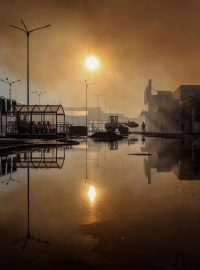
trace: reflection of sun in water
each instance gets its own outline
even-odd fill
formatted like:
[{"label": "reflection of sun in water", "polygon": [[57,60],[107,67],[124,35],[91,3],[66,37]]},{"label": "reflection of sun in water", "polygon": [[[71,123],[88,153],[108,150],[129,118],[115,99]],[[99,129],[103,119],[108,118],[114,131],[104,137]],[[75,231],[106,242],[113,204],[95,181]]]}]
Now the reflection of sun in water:
[{"label": "reflection of sun in water", "polygon": [[88,197],[90,201],[90,202],[94,202],[96,198],[96,190],[94,186],[90,185],[89,188],[88,193]]},{"label": "reflection of sun in water", "polygon": [[[88,184],[86,187],[85,193],[88,204],[87,202],[87,214],[86,214],[84,219],[84,223],[89,224],[91,224],[97,222],[101,220],[101,213],[99,207],[99,200],[101,196],[100,196],[99,192],[99,188],[97,188],[92,184],[86,183]],[[97,193],[98,195],[98,202],[97,199]]]},{"label": "reflection of sun in water", "polygon": [[86,64],[87,69],[94,70],[98,69],[100,65],[99,59],[95,56],[90,56],[88,57],[87,57],[85,61],[85,66]]}]

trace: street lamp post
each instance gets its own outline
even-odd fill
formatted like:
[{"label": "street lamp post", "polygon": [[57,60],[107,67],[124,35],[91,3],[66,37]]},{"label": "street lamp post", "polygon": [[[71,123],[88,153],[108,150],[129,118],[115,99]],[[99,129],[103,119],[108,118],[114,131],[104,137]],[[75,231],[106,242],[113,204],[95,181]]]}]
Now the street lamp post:
[{"label": "street lamp post", "polygon": [[86,93],[85,99],[86,97],[86,109],[85,107],[86,111],[86,152],[85,150],[86,158],[86,182],[88,178],[87,163],[87,151],[88,143],[88,139],[87,135],[88,137],[87,123],[88,119],[87,115],[88,109],[87,102],[88,104],[87,99],[87,97],[88,87],[96,83],[97,82],[89,83],[86,81],[88,80],[85,80],[85,84],[84,82],[86,92],[85,95]]},{"label": "street lamp post", "polygon": [[39,101],[39,106],[40,104],[41,95],[46,93],[46,91],[39,91],[35,90],[37,91],[33,91],[30,93],[38,95]]},{"label": "street lamp post", "polygon": [[8,84],[9,86],[9,99],[11,103],[12,98],[11,93],[12,84],[13,84],[20,81],[20,80],[13,81],[9,81],[9,80],[7,77],[5,80],[1,79],[1,81]]},{"label": "street lamp post", "polygon": [[38,30],[49,27],[50,26],[51,26],[50,24],[40,27],[30,30],[29,31],[23,20],[21,18],[21,21],[24,27],[24,29],[13,25],[9,25],[12,27],[22,31],[26,34],[27,40],[27,105],[29,105],[29,38],[31,33]]}]

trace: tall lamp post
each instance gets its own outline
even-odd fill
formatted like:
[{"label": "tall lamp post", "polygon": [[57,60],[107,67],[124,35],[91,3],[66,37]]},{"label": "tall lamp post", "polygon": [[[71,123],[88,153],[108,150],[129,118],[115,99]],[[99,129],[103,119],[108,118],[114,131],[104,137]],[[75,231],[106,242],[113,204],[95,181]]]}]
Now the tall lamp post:
[{"label": "tall lamp post", "polygon": [[9,86],[9,97],[10,103],[12,99],[11,92],[12,85],[20,81],[20,80],[13,81],[9,81],[9,80],[7,77],[5,80],[1,79],[1,81],[8,84]]},{"label": "tall lamp post", "polygon": [[96,83],[97,82],[89,83],[86,81],[88,80],[85,80],[85,84],[84,82],[86,93],[86,97],[85,95],[86,101],[86,150],[85,155],[86,153],[86,182],[88,178],[87,163],[87,154],[88,140],[88,136],[87,138],[88,134],[87,126],[88,116],[87,118],[88,106],[87,97],[88,87]]},{"label": "tall lamp post", "polygon": [[46,91],[39,91],[35,90],[37,91],[33,91],[30,93],[38,95],[39,101],[39,106],[40,104],[41,95],[46,93]]},{"label": "tall lamp post", "polygon": [[13,25],[9,25],[12,27],[22,31],[26,34],[27,40],[27,105],[29,105],[29,38],[31,33],[38,30],[49,27],[50,26],[52,25],[50,24],[40,27],[30,30],[29,31],[23,20],[21,19],[22,24],[24,28],[21,28]]},{"label": "tall lamp post", "polygon": [[[99,68],[99,62],[98,58],[94,56],[89,56],[91,57],[87,57],[85,63],[87,69],[91,70],[95,70]],[[88,110],[88,104],[87,97],[88,87],[96,83],[97,82],[89,83],[86,81],[88,80],[85,80],[84,85],[85,85],[86,103],[86,134],[87,136],[88,135],[87,124],[88,118],[87,114]],[[86,178],[85,182],[89,181],[88,180],[87,162],[87,158],[88,138],[86,135],[86,151],[85,150],[86,156]],[[91,193],[95,194],[95,189],[93,186],[91,190],[92,191]]]}]

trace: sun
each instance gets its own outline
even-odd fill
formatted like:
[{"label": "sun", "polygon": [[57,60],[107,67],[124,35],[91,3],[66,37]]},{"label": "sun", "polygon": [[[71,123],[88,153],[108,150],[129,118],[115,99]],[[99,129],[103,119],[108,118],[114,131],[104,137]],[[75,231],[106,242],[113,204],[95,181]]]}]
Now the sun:
[{"label": "sun", "polygon": [[98,58],[96,56],[92,55],[90,56],[88,56],[85,61],[86,68],[90,70],[95,70],[99,68],[100,66],[100,62]]}]

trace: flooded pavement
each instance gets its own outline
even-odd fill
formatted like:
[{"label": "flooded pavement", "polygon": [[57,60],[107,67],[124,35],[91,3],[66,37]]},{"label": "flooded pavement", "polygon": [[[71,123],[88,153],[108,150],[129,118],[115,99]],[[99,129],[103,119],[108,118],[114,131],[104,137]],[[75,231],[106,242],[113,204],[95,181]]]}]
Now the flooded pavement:
[{"label": "flooded pavement", "polygon": [[41,148],[8,154],[1,154],[0,161],[1,166],[0,179],[0,269],[120,269],[124,268],[130,269],[200,269],[200,261],[199,256],[200,244],[200,140],[182,140],[134,137],[129,140],[116,141],[109,143],[98,143],[88,140],[86,152],[86,142],[82,141],[80,145],[60,148]]}]

